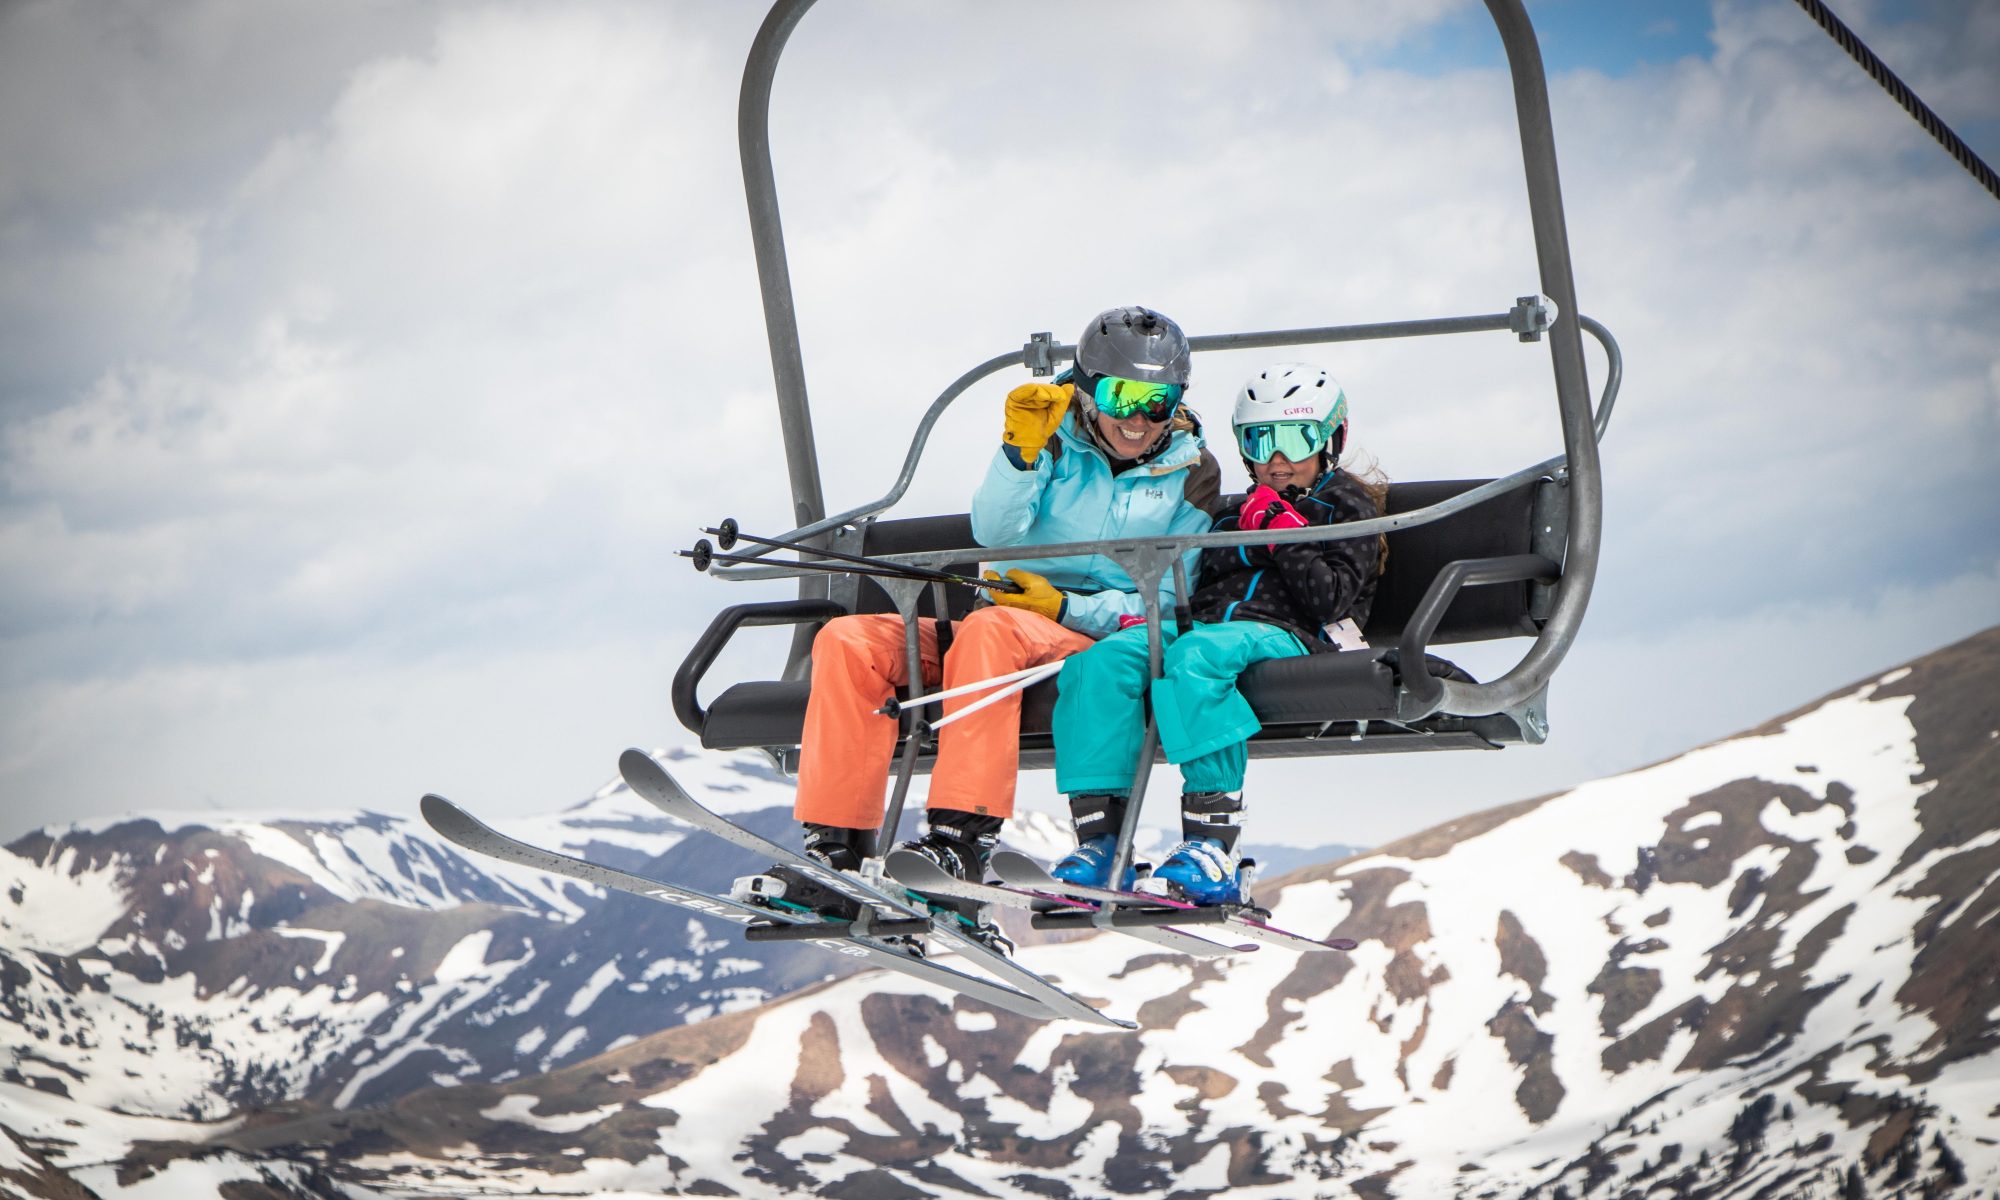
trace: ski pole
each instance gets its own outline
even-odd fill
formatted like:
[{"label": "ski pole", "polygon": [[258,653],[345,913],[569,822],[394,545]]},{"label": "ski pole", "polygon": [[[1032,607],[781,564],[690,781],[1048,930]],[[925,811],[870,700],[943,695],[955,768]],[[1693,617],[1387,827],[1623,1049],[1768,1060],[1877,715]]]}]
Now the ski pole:
[{"label": "ski pole", "polygon": [[1036,675],[1046,670],[1049,663],[1032,667],[925,695],[914,696],[900,701],[892,697],[888,703],[875,711],[879,714],[893,717],[899,715],[902,709],[943,700],[1005,684],[1030,675]]},{"label": "ski pole", "polygon": [[691,550],[675,550],[676,555],[690,558],[695,569],[705,572],[711,564],[789,567],[828,573],[865,575],[902,579],[909,578],[899,571],[846,565],[834,562],[790,561],[716,553],[706,539],[701,539]]},{"label": "ski pole", "polygon": [[711,564],[788,567],[837,574],[851,574],[926,582],[959,582],[996,591],[1019,592],[1021,587],[1011,582],[954,577],[950,580],[934,580],[928,576],[911,574],[902,569],[900,564],[849,565],[841,562],[801,560],[791,561],[717,553],[707,539],[700,539],[691,550],[676,550],[675,555],[690,558],[698,571],[706,571]]},{"label": "ski pole", "polygon": [[933,568],[909,564],[895,564],[812,546],[802,543],[760,537],[740,532],[733,518],[726,518],[717,527],[705,528],[701,531],[715,536],[720,549],[728,552],[738,540],[849,563],[902,572],[909,578],[985,587],[992,590],[1016,593],[1022,590],[1017,584],[984,580]]},{"label": "ski pole", "polygon": [[1020,679],[932,723],[929,728],[935,731],[1019,692],[1060,672],[1063,666],[1063,659],[1038,669],[1036,673]]}]

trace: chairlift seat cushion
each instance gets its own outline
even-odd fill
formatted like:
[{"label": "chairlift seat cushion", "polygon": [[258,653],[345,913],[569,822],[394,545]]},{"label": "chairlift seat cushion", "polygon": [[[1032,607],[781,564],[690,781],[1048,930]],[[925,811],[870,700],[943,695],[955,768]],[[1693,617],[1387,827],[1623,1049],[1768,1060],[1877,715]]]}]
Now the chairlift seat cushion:
[{"label": "chairlift seat cushion", "polygon": [[[1241,688],[1261,720],[1268,726],[1393,719],[1398,711],[1396,670],[1383,660],[1383,650],[1319,654],[1259,663],[1244,674]],[[714,749],[797,745],[802,735],[809,687],[806,681],[754,681],[734,685],[719,695],[709,707],[701,744]],[[1025,746],[1048,745],[1060,676],[1024,691],[1020,728]],[[1426,666],[1433,674],[1463,679],[1470,677],[1445,660],[1431,657]]]}]

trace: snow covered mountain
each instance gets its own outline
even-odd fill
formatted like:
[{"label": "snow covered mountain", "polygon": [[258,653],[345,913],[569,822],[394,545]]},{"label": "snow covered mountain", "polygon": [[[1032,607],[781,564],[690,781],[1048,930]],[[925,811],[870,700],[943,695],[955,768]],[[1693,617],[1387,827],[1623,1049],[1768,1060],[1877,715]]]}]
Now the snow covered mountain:
[{"label": "snow covered mountain", "polygon": [[[385,1103],[418,1088],[537,1075],[671,1026],[745,1008],[855,969],[845,958],[793,943],[746,943],[679,910],[462,853],[416,821],[364,813],[323,820],[209,814],[103,821],[43,831],[18,840],[0,861],[0,1131],[44,1128],[63,1161],[92,1161],[59,1130],[103,1112],[202,1123],[293,1104],[342,1107]],[[500,823],[512,835],[611,865],[714,890],[765,864],[723,843],[697,836],[614,783],[559,816]],[[774,837],[789,838],[792,785],[756,755],[660,752],[702,802]],[[1058,823],[1037,813],[1016,823],[1010,840],[1038,854],[1065,842]],[[63,1116],[20,1116],[53,1105]]]},{"label": "snow covered mountain", "polygon": [[[1199,964],[1111,934],[1023,948],[1023,960],[1142,1026],[1129,1035],[1019,1019],[874,971],[642,1038],[545,1073],[413,1091],[373,1108],[307,1103],[199,1122],[129,1101],[117,1117],[105,1068],[81,1082],[60,1068],[68,1048],[29,1047],[0,1091],[0,1178],[41,1196],[61,1174],[103,1197],[150,1186],[188,1195],[237,1179],[283,1194],[592,1193],[878,1196],[1497,1197],[1978,1195],[2000,1181],[2000,630],[1993,630],[1747,733],[1639,771],[1459,820],[1358,858],[1299,870],[1264,887],[1282,925],[1362,939],[1351,956],[1257,953]],[[75,970],[87,955],[53,945],[6,960],[10,1004],[33,972]],[[311,969],[328,943],[273,940],[261,951]],[[132,965],[168,952],[159,928],[125,930]],[[243,1035],[303,1044],[307,1033],[249,1013]],[[481,952],[460,951],[460,971],[504,967],[499,931]],[[486,921],[553,920],[463,905],[462,940]],[[578,902],[524,881],[509,904]]]},{"label": "snow covered mountain", "polygon": [[[672,1024],[749,1006],[848,968],[833,956],[742,944],[673,909],[464,854],[415,821],[364,813],[342,820],[253,819],[207,815],[77,825],[21,838],[0,859],[0,1079],[97,1109],[200,1120],[296,1100],[341,1105],[384,1102],[419,1086],[536,1074]],[[762,865],[705,843],[687,845],[686,830],[615,783],[558,817],[506,823],[509,832],[627,869],[652,870],[710,887]],[[706,802],[776,828],[791,787],[753,756],[686,756],[675,766]]]}]

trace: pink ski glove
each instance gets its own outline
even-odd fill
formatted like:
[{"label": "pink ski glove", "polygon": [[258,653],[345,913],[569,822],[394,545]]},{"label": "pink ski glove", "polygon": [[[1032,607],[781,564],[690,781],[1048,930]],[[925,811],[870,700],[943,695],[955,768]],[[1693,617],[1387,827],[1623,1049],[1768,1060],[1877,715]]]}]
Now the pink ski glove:
[{"label": "pink ski glove", "polygon": [[[1239,528],[1249,530],[1276,530],[1307,527],[1308,523],[1296,509],[1267,485],[1259,485],[1246,499],[1239,513]],[[1275,551],[1275,544],[1268,544],[1267,550]]]}]

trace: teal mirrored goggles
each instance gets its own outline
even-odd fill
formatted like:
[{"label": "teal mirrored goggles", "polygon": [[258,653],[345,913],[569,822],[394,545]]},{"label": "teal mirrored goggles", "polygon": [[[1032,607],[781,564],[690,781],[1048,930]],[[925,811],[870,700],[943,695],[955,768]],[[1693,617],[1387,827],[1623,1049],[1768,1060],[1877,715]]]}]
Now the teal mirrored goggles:
[{"label": "teal mirrored goggles", "polygon": [[1146,382],[1110,376],[1097,376],[1092,397],[1098,410],[1118,420],[1140,414],[1153,423],[1163,423],[1173,416],[1185,392],[1185,386],[1181,384]]},{"label": "teal mirrored goggles", "polygon": [[1258,464],[1268,463],[1275,454],[1283,454],[1290,462],[1301,462],[1317,456],[1327,446],[1327,431],[1324,423],[1291,421],[1252,424],[1238,427],[1236,431],[1240,452],[1245,459]]}]

